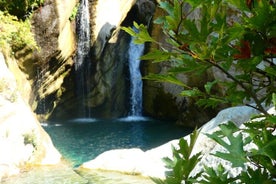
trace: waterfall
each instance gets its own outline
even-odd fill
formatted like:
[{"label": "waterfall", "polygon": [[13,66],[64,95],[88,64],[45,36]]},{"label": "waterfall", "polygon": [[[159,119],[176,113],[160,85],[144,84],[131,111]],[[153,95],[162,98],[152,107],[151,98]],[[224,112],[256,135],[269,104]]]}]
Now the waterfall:
[{"label": "waterfall", "polygon": [[137,44],[133,43],[134,38],[132,36],[128,52],[129,58],[129,62],[130,82],[130,116],[142,116],[142,86],[143,86],[141,73],[140,70],[140,61],[139,57],[143,54],[144,48],[144,44]]},{"label": "waterfall", "polygon": [[90,25],[89,18],[90,20],[89,9],[88,0],[81,0],[81,1],[78,12],[77,21],[77,37],[78,35],[77,44],[77,58],[75,62],[75,70],[77,71],[82,68],[83,68],[84,61],[86,60],[89,54],[90,48]]},{"label": "waterfall", "polygon": [[90,73],[89,69],[90,41],[90,22],[89,7],[88,0],[81,0],[80,3],[78,13],[76,18],[76,22],[77,26],[76,25],[77,41],[77,51],[75,60],[76,92],[77,98],[79,99],[81,107],[77,108],[79,109],[79,113],[78,114],[82,117],[90,117],[90,109],[86,107],[86,97],[89,91],[89,79]]}]

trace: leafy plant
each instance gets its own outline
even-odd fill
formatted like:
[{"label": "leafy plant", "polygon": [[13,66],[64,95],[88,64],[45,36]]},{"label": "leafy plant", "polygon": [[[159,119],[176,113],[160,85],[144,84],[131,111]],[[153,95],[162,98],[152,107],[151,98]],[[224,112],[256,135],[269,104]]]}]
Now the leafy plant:
[{"label": "leafy plant", "polygon": [[[249,1],[245,0],[240,1],[230,0],[168,0],[159,2],[159,7],[164,11],[164,15],[156,19],[154,23],[161,25],[163,33],[166,37],[166,43],[162,43],[150,36],[145,26],[134,23],[135,29],[139,30],[138,34],[130,27],[123,29],[135,38],[137,44],[148,42],[158,46],[140,59],[156,62],[171,62],[171,69],[165,74],[149,74],[145,79],[172,83],[183,87],[182,96],[197,99],[197,105],[205,107],[215,107],[220,104],[225,104],[234,106],[243,104],[256,109],[263,114],[253,118],[251,122],[246,123],[243,129],[237,127],[231,122],[220,126],[220,130],[208,136],[225,148],[226,152],[218,152],[214,155],[230,162],[233,168],[240,167],[245,169],[236,177],[230,177],[225,168],[221,165],[216,168],[204,167],[201,179],[197,178],[196,183],[275,183],[275,167],[276,163],[275,154],[275,142],[276,116],[269,114],[266,110],[267,106],[276,105],[276,65],[275,61],[276,53],[276,2],[268,0]],[[206,82],[202,89],[190,86],[177,78],[177,74],[195,75],[199,76],[204,72],[217,70],[226,77]],[[167,176],[165,183],[189,183],[190,179],[182,170],[188,159],[180,155],[176,160],[169,161],[172,174]],[[250,144],[254,144],[257,148],[244,149]],[[215,88],[221,88],[221,93],[217,94]],[[187,150],[183,150],[180,154],[184,155]],[[173,150],[174,156],[177,151]],[[178,142],[180,147],[182,143]]]},{"label": "leafy plant", "polygon": [[[254,8],[249,8],[243,0],[240,4],[235,1],[220,0],[204,1],[175,0],[173,1],[160,1],[159,6],[168,14],[158,18],[154,23],[162,25],[162,29],[167,38],[165,44],[153,39],[149,34],[145,26],[134,23],[135,28],[139,30],[138,34],[131,28],[122,28],[127,32],[136,38],[135,43],[151,42],[153,44],[157,44],[160,49],[156,49],[141,57],[144,60],[152,60],[156,62],[171,61],[174,65],[167,75],[151,74],[144,78],[168,82],[173,78],[173,83],[183,86],[184,90],[181,94],[184,96],[191,97],[198,99],[197,104],[206,107],[210,106],[214,107],[221,103],[229,104],[233,106],[243,104],[255,108],[261,112],[267,114],[263,104],[270,105],[272,96],[276,91],[275,85],[276,67],[274,59],[276,52],[276,17],[274,16],[276,13],[275,3],[266,0],[254,2]],[[227,80],[223,79],[216,79],[205,84],[203,90],[185,84],[176,77],[179,73],[190,75],[199,75],[210,69],[214,69],[218,70],[227,77]],[[213,89],[218,86],[223,87],[223,94],[215,94]],[[191,18],[191,14],[201,14],[199,19]],[[165,48],[164,44],[172,46],[169,50]],[[183,11],[187,5],[191,6],[189,10]],[[253,100],[256,105],[251,105]],[[230,16],[235,17],[230,20]]]},{"label": "leafy plant", "polygon": [[70,22],[71,21],[75,20],[79,7],[79,3],[77,3],[73,9],[71,14],[69,18]]},{"label": "leafy plant", "polygon": [[232,183],[237,179],[235,178],[229,178],[228,175],[227,171],[225,169],[222,164],[219,164],[217,168],[212,168],[205,166],[204,169],[204,173],[202,174],[203,178],[200,182],[200,183],[205,184],[215,183],[224,184]]},{"label": "leafy plant", "polygon": [[197,176],[191,176],[191,173],[196,165],[198,164],[201,159],[201,153],[192,154],[192,151],[194,147],[197,138],[199,134],[199,130],[195,130],[190,134],[189,139],[189,143],[188,145],[188,141],[183,138],[182,137],[179,141],[179,148],[172,146],[172,151],[173,155],[171,159],[167,157],[163,159],[164,163],[165,163],[167,168],[172,169],[166,173],[166,179],[165,181],[159,180],[161,179],[153,178],[153,179],[156,183],[161,184],[180,183],[184,180],[188,183],[194,183],[194,180],[202,173],[198,173]]},{"label": "leafy plant", "polygon": [[[275,183],[276,174],[276,155],[274,149],[276,145],[276,136],[271,133],[272,127],[275,127],[275,123],[270,123],[265,125],[265,122],[260,121],[254,123],[250,122],[245,124],[247,126],[243,129],[239,129],[232,121],[227,124],[219,125],[220,130],[212,134],[208,134],[208,138],[209,137],[214,140],[228,151],[226,152],[216,152],[214,155],[230,162],[233,168],[238,167],[243,168],[243,171],[237,177],[233,178],[227,178],[234,180],[244,183]],[[256,148],[253,147],[248,150],[244,148],[250,144],[256,146]],[[206,166],[205,171],[209,171],[211,169]],[[255,126],[256,123],[263,126]],[[219,171],[221,168],[218,168]]]},{"label": "leafy plant", "polygon": [[25,47],[26,46],[33,49],[37,49],[37,45],[34,39],[33,35],[31,31],[31,25],[29,20],[21,21],[16,18],[16,17],[0,11],[0,24],[1,22],[0,29],[0,48],[7,48],[11,47],[13,51],[16,51],[21,49]]}]

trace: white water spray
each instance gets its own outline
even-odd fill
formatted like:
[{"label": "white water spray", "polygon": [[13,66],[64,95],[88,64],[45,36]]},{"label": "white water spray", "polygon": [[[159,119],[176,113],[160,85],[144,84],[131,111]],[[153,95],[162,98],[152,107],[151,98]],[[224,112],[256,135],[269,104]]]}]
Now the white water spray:
[{"label": "white water spray", "polygon": [[83,66],[84,62],[89,54],[90,48],[90,22],[89,7],[88,0],[81,0],[81,3],[79,7],[77,26],[78,26],[77,31],[78,36],[77,45],[77,57],[75,63],[75,70],[78,71]]},{"label": "white water spray", "polygon": [[91,117],[90,107],[87,107],[86,99],[88,92],[89,94],[89,89],[88,82],[90,74],[89,68],[90,48],[90,20],[89,7],[88,0],[81,0],[80,3],[78,13],[76,19],[76,23],[77,29],[76,27],[77,37],[77,50],[75,62],[76,90],[76,94],[80,104],[78,115],[83,118],[84,117]]}]

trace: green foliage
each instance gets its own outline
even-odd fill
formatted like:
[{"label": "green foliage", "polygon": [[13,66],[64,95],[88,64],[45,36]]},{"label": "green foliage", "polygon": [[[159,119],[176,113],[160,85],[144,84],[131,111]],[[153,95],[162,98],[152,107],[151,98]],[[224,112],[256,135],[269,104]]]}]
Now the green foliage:
[{"label": "green foliage", "polygon": [[44,0],[0,0],[0,11],[6,11],[10,14],[16,16],[20,19],[26,19],[33,10],[43,4]]},{"label": "green foliage", "polygon": [[73,9],[71,15],[70,14],[69,20],[71,21],[75,20],[76,16],[78,12],[79,7],[79,3],[77,3]]},{"label": "green foliage", "polygon": [[[145,42],[153,42],[155,41],[150,35],[147,30],[147,27],[143,25],[144,24],[138,25],[135,21],[133,24],[135,28],[134,29],[123,27],[122,26],[122,30],[123,30],[130,34],[131,35],[136,35],[136,39],[134,41],[135,44],[141,44]],[[139,30],[137,33],[136,29]]]},{"label": "green foliage", "polygon": [[165,157],[163,160],[166,165],[166,167],[170,169],[166,174],[166,176],[167,176],[165,181],[155,178],[153,178],[154,181],[159,184],[175,184],[180,183],[184,180],[188,183],[193,183],[195,180],[201,173],[200,173],[196,176],[191,177],[191,172],[201,159],[201,153],[192,154],[192,151],[194,147],[197,138],[199,134],[199,130],[195,130],[190,134],[189,139],[189,143],[188,145],[188,141],[183,138],[182,137],[179,141],[179,148],[172,146],[172,151],[173,155],[172,158]]},{"label": "green foliage", "polygon": [[225,169],[220,163],[216,169],[205,166],[204,169],[205,172],[202,174],[203,178],[200,182],[200,183],[205,184],[215,183],[224,184],[232,183],[238,178],[229,178],[228,175],[227,171]]},{"label": "green foliage", "polygon": [[[276,122],[276,116],[268,114],[265,107],[273,105],[276,107],[276,65],[275,61],[276,55],[276,2],[268,0],[249,1],[245,0],[238,1],[234,0],[211,0],[207,1],[197,0],[164,0],[159,2],[159,7],[165,11],[164,16],[158,17],[153,23],[161,25],[162,31],[166,36],[166,43],[159,42],[151,37],[145,26],[133,23],[138,32],[130,28],[122,28],[135,38],[137,44],[148,42],[155,44],[161,49],[151,51],[140,59],[156,62],[171,62],[171,68],[167,74],[150,74],[144,78],[161,82],[169,82],[183,87],[182,96],[197,99],[197,104],[204,107],[215,107],[220,104],[237,105],[247,105],[260,111],[262,115],[253,118],[250,122],[246,123],[243,129],[236,127],[233,121],[219,126],[220,130],[207,135],[222,146],[227,151],[214,153],[214,156],[230,162],[233,168],[242,167],[242,172],[236,177],[232,177],[221,164],[216,169],[205,166],[202,171],[191,179],[190,173],[201,158],[201,155],[190,155],[193,146],[187,147],[187,143],[182,138],[179,143],[179,149],[173,148],[173,159],[166,158],[165,163],[170,170],[165,181],[154,179],[156,183],[167,183],[172,184],[191,183],[275,183],[276,177],[276,156],[275,152],[276,142],[275,136]],[[215,69],[223,74],[228,79],[217,79],[207,82],[201,89],[184,83],[177,78],[178,74],[194,75],[198,76],[211,69]],[[223,94],[217,94],[215,89],[219,86],[223,89]],[[255,145],[255,148],[245,149],[248,145]]]},{"label": "green foliage", "polygon": [[32,33],[31,32],[31,25],[29,20],[22,21],[17,19],[16,17],[0,11],[0,48],[7,48],[11,47],[13,51],[16,51],[21,49],[27,46],[33,49],[37,49],[37,46]]},{"label": "green foliage", "polygon": [[[219,125],[220,129],[220,131],[215,132],[211,134],[208,134],[208,137],[214,140],[228,151],[227,153],[221,152],[219,152],[215,153],[215,156],[222,158],[231,162],[233,167],[240,167],[245,168],[245,164],[248,160],[246,158],[246,153],[244,149],[245,144],[243,143],[243,139],[242,135],[239,131],[239,130],[232,121],[227,124],[223,124]],[[234,137],[234,132],[235,134],[237,131],[237,133]],[[222,138],[224,138],[225,136],[226,140]]]},{"label": "green foliage", "polygon": [[[209,134],[208,136],[224,147],[227,152],[216,152],[214,155],[228,161],[232,164],[232,167],[241,167],[244,169],[241,174],[234,178],[230,178],[238,181],[242,181],[242,183],[275,183],[274,178],[275,180],[276,166],[276,156],[275,152],[276,140],[276,136],[272,134],[272,131],[275,130],[275,123],[268,122],[266,118],[261,120],[245,123],[246,127],[244,129],[240,129],[232,122],[225,124],[220,125],[220,130],[212,134]],[[256,148],[253,147],[248,150],[243,149],[250,145],[256,145]],[[256,168],[246,167],[249,162]]]},{"label": "green foliage", "polygon": [[[276,3],[271,1],[254,1],[254,8],[249,7],[245,1],[219,0],[203,1],[192,1],[177,0],[173,1],[160,1],[159,5],[167,14],[156,19],[154,23],[162,25],[163,33],[167,36],[166,43],[161,43],[151,37],[148,32],[145,26],[134,23],[135,29],[139,30],[138,32],[129,27],[122,28],[131,35],[135,37],[137,44],[148,42],[158,45],[159,50],[153,50],[140,59],[156,62],[171,61],[173,67],[169,72],[168,78],[176,77],[179,73],[190,75],[199,75],[211,68],[215,68],[225,75],[228,80],[220,79],[209,81],[201,91],[195,87],[179,83],[184,89],[181,95],[192,97],[199,99],[196,104],[206,107],[214,107],[220,104],[229,104],[233,106],[243,104],[252,106],[249,102],[253,100],[255,103],[254,108],[266,114],[263,104],[270,105],[272,101],[272,94],[276,92],[275,80],[276,74],[276,66],[273,60],[276,54],[276,47],[275,43],[276,37]],[[222,86],[224,91],[223,95],[214,93],[213,89],[218,86]],[[198,14],[199,18],[193,18],[191,14]],[[163,76],[163,82],[169,82],[164,75]],[[164,46],[171,45],[169,52]],[[187,3],[191,8],[187,10]],[[154,79],[153,75],[147,79]],[[156,76],[159,82],[161,78]],[[239,71],[234,73],[230,71]]]}]

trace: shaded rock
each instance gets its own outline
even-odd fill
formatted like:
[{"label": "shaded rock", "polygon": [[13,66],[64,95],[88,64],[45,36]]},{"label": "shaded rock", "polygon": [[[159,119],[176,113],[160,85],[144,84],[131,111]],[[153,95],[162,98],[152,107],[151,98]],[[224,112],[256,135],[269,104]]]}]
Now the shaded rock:
[{"label": "shaded rock", "polygon": [[[91,37],[91,53],[88,57],[83,79],[83,82],[77,78],[78,73],[74,71],[71,71],[69,77],[63,82],[63,92],[50,117],[51,119],[62,118],[66,118],[87,117],[91,116],[97,118],[115,118],[125,116],[128,114],[129,104],[129,80],[128,61],[129,57],[128,52],[130,40],[130,36],[123,31],[120,30],[120,26],[131,26],[134,20],[141,19],[141,21],[146,21],[150,16],[150,12],[152,13],[154,5],[152,1],[130,1],[120,1],[106,0],[104,1],[89,1],[90,11]],[[85,94],[81,97],[78,93],[78,83],[81,84],[81,83],[85,84],[83,89]],[[142,20],[143,15],[148,17]]]},{"label": "shaded rock", "polygon": [[[33,31],[35,36],[36,41],[41,50],[33,53],[34,59],[22,67],[24,72],[25,68],[32,68],[29,70],[25,71],[26,74],[33,73],[29,80],[31,80],[35,100],[38,104],[34,106],[34,110],[39,114],[43,115],[46,119],[59,101],[60,96],[65,90],[63,86],[64,81],[71,71],[71,67],[73,66],[73,58],[76,46],[75,35],[75,24],[69,20],[73,10],[77,3],[76,0],[71,1],[69,0],[59,0],[55,1],[51,0],[46,0],[40,8],[33,13],[32,20]],[[24,60],[24,58],[19,57],[18,60]]]}]

